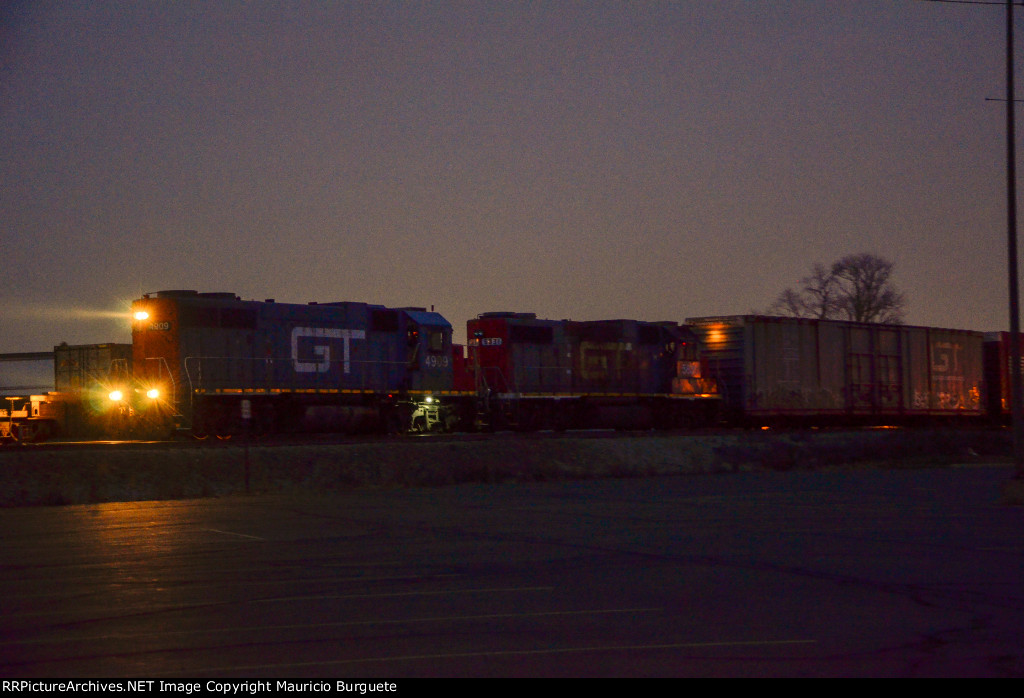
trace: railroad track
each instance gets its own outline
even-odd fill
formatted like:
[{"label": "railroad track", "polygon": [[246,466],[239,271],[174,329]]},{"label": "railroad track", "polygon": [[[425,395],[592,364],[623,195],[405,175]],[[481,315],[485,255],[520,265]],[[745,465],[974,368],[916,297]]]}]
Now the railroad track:
[{"label": "railroad track", "polygon": [[[476,433],[464,432],[433,434],[383,435],[309,434],[278,434],[246,437],[236,435],[229,437],[208,436],[201,439],[189,436],[166,440],[53,440],[41,443],[19,443],[6,445],[0,452],[23,449],[34,451],[61,451],[77,449],[204,449],[254,447],[323,446],[365,444],[429,442],[434,443],[458,443],[482,441],[601,439],[685,437],[733,436],[745,434],[761,439],[777,436],[790,440],[811,439],[823,435],[869,434],[884,431],[912,433],[923,430],[900,427],[858,427],[759,429],[743,429],[732,427],[688,430],[644,431],[601,429],[520,432],[514,431],[480,432]],[[969,425],[925,430],[934,433],[991,433],[995,439],[1007,432],[1005,427]]]}]

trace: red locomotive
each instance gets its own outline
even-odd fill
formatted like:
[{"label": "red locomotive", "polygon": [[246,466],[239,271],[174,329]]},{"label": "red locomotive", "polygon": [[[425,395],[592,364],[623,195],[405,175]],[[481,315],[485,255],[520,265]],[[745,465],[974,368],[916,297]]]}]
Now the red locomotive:
[{"label": "red locomotive", "polygon": [[607,427],[640,429],[680,427],[708,421],[717,409],[718,398],[712,382],[701,379],[697,339],[689,329],[672,322],[655,323],[627,320],[584,322],[541,320],[531,313],[485,313],[467,323],[476,393],[480,400],[480,414],[489,426],[513,426],[526,429]]}]

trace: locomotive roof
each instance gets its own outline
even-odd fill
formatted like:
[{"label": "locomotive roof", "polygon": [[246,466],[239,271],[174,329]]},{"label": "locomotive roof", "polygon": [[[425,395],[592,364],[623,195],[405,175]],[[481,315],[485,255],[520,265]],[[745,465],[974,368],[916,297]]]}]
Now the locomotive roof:
[{"label": "locomotive roof", "polygon": [[451,328],[451,324],[439,313],[430,311],[404,310],[405,313],[418,324],[423,325],[434,325]]}]

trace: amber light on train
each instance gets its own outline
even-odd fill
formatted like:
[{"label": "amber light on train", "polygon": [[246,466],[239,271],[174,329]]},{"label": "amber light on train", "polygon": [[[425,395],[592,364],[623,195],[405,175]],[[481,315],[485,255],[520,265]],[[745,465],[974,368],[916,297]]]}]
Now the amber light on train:
[{"label": "amber light on train", "polygon": [[706,343],[711,348],[719,348],[725,344],[726,338],[725,325],[715,325],[710,328],[706,337]]},{"label": "amber light on train", "polygon": [[[108,400],[113,403],[128,403],[126,402],[138,403],[142,395],[151,400],[155,401],[161,399],[162,391],[157,387],[151,387],[147,389],[141,389],[128,390],[126,395],[126,389],[115,389],[110,391],[107,395]],[[132,399],[131,395],[137,396]]]}]

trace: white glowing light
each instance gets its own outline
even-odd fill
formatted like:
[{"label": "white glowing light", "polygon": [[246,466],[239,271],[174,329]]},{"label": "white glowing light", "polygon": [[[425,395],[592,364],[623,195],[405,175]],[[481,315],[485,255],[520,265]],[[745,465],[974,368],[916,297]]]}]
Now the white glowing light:
[{"label": "white glowing light", "polygon": [[136,321],[143,321],[149,318],[149,313],[141,310],[134,312],[133,316]]},{"label": "white glowing light", "polygon": [[120,390],[116,390],[109,393],[109,398],[111,401],[118,402],[123,399],[123,394]]},{"label": "white glowing light", "polygon": [[157,388],[152,388],[147,391],[146,395],[151,399],[156,399],[160,396],[160,392]]}]

